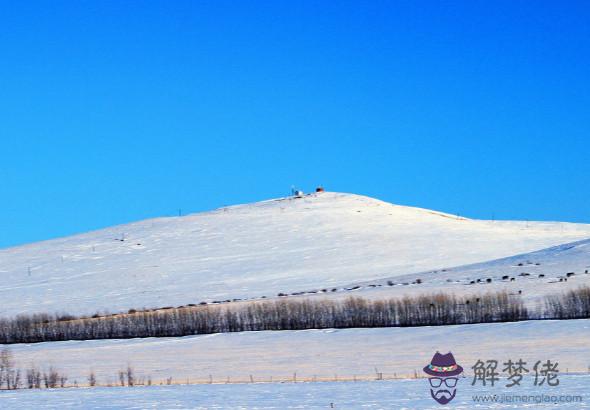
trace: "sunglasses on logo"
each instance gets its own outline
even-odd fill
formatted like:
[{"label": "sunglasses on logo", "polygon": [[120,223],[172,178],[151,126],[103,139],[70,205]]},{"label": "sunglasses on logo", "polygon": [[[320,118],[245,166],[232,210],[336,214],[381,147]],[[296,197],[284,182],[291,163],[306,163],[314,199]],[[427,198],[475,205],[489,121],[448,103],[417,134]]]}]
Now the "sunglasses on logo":
[{"label": "sunglasses on logo", "polygon": [[454,388],[458,382],[458,378],[454,377],[442,378],[434,377],[430,377],[429,380],[431,387],[436,388],[440,387],[442,385],[443,381],[445,385],[450,388]]}]

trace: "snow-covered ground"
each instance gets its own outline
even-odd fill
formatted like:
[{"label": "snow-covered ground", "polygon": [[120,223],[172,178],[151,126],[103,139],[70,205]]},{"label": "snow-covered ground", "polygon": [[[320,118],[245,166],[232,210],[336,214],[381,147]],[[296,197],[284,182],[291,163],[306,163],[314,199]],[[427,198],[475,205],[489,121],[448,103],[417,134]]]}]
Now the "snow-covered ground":
[{"label": "snow-covered ground", "polygon": [[71,382],[85,383],[90,372],[94,371],[100,384],[116,383],[118,371],[125,369],[129,363],[139,376],[152,379],[156,383],[171,377],[177,382],[208,382],[210,377],[216,382],[235,381],[249,381],[251,375],[254,381],[291,380],[296,372],[297,379],[313,379],[374,378],[376,366],[384,377],[410,376],[427,364],[434,353],[452,351],[467,373],[478,359],[517,360],[521,358],[530,363],[539,360],[557,361],[562,372],[587,372],[590,365],[590,320],[569,320],[565,321],[528,321],[524,322],[432,327],[286,331],[270,331],[231,333],[168,338],[53,342],[27,345],[23,344],[10,346],[20,367],[25,368],[34,363],[45,368],[52,366],[67,374]]},{"label": "snow-covered ground", "polygon": [[[0,391],[0,408],[5,409],[136,409],[303,409],[438,409],[443,408],[430,398],[428,381],[419,379],[413,380],[305,383],[221,385],[188,385],[121,388],[63,389],[52,391]],[[579,409],[590,408],[590,397],[587,393],[590,388],[590,376],[562,376],[558,387],[535,386],[530,378],[523,379],[522,386],[510,388],[472,386],[469,379],[459,380],[456,397],[446,408],[463,409],[499,409],[518,408],[541,409]],[[499,401],[507,394],[524,395],[530,402],[518,405],[503,403],[474,403],[474,396],[489,398],[495,394]],[[543,396],[581,396],[582,402],[536,403],[535,400],[543,400]]]},{"label": "snow-covered ground", "polygon": [[[471,220],[428,210],[394,205],[362,196],[327,192],[298,199],[288,198],[230,207],[184,217],[147,220],[60,239],[0,250],[0,315],[9,316],[18,313],[46,312],[93,313],[100,310],[121,311],[131,308],[175,306],[206,301],[266,296],[315,289],[337,287],[350,283],[371,281],[487,261],[590,238],[590,225],[546,222],[507,222]],[[469,272],[474,275],[485,275],[481,272]]]}]

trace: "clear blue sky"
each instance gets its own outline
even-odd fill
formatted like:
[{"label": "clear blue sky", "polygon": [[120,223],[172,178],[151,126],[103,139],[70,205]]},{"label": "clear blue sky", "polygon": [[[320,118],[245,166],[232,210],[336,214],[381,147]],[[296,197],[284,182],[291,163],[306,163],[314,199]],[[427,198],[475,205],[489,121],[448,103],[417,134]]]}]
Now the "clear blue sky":
[{"label": "clear blue sky", "polygon": [[205,210],[225,205],[262,200],[287,194],[292,184],[307,191],[322,183],[328,190],[359,193],[396,203],[426,207],[477,218],[590,221],[590,3],[583,1],[445,1],[269,2],[177,1],[0,1],[0,248],[152,217]]}]

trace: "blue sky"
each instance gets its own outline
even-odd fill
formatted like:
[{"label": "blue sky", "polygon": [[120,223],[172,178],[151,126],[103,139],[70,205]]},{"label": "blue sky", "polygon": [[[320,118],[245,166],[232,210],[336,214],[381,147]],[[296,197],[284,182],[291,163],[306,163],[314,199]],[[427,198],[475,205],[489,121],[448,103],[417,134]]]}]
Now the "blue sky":
[{"label": "blue sky", "polygon": [[590,172],[590,7],[587,2],[468,1],[304,2],[83,1],[1,2],[0,7],[0,247],[41,240],[156,216],[198,211],[285,195],[293,184],[307,191],[322,183],[328,190],[359,193],[396,203],[432,208],[469,217],[590,222],[588,191]]}]

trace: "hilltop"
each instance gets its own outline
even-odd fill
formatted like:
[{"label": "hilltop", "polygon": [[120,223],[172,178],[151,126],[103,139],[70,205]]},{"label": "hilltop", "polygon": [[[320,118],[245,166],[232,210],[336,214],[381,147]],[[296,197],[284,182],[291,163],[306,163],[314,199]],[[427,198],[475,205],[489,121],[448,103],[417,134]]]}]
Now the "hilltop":
[{"label": "hilltop", "polygon": [[390,278],[451,267],[485,262],[590,238],[590,225],[552,222],[485,221],[468,219],[430,210],[396,205],[359,195],[326,192],[297,198],[290,197],[228,207],[181,217],[151,219],[68,237],[0,250],[0,295],[3,301],[0,311],[2,316],[24,313],[64,311],[75,314],[88,314],[104,310],[115,312],[131,308],[175,306],[204,301],[272,297],[283,291],[294,292]]}]

